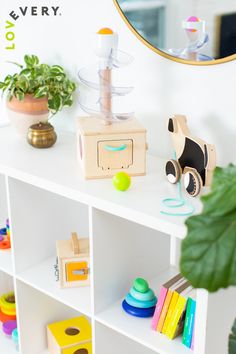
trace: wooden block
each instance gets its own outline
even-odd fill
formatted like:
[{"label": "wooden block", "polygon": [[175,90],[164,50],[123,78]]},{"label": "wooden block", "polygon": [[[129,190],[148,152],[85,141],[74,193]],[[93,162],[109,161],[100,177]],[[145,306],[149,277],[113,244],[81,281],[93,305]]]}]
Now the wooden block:
[{"label": "wooden block", "polygon": [[92,344],[91,342],[92,338],[92,334],[90,322],[83,316],[78,317],[50,324],[47,327],[47,333],[48,349],[50,354],[92,354]]},{"label": "wooden block", "polygon": [[114,123],[110,125],[103,124],[102,120],[92,117],[87,117],[83,118],[77,118],[77,124],[78,158],[81,164],[85,178],[91,179],[94,178],[102,178],[111,177],[121,170],[131,175],[145,175],[146,171],[146,150],[147,146],[146,141],[146,129],[135,119],[128,120],[121,123]]},{"label": "wooden block", "polygon": [[88,286],[90,283],[90,268],[89,245],[89,239],[87,238],[78,239],[76,234],[73,232],[71,240],[61,240],[57,241],[56,245],[57,249],[58,265],[59,269],[59,279],[60,287],[63,288],[73,287]]}]

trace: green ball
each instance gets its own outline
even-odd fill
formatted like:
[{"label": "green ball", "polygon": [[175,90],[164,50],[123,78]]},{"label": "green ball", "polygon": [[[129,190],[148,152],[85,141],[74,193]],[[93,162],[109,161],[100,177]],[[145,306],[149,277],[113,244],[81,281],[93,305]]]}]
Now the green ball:
[{"label": "green ball", "polygon": [[127,173],[123,172],[119,172],[115,175],[114,175],[112,180],[115,188],[120,191],[125,191],[130,187],[131,183],[131,179],[129,175]]},{"label": "green ball", "polygon": [[136,278],[134,281],[133,286],[138,292],[145,293],[149,290],[149,285],[147,281],[145,279],[141,278]]}]

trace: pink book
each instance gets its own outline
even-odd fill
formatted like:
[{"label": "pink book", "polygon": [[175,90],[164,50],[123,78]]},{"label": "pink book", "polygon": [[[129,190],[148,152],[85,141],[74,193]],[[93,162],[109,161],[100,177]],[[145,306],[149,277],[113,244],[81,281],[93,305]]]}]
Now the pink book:
[{"label": "pink book", "polygon": [[160,292],[160,296],[159,294],[158,300],[155,311],[152,321],[151,326],[153,330],[156,330],[161,313],[165,300],[168,290],[171,286],[172,286],[182,278],[182,276],[181,274],[177,274],[177,275],[164,284],[162,286]]}]

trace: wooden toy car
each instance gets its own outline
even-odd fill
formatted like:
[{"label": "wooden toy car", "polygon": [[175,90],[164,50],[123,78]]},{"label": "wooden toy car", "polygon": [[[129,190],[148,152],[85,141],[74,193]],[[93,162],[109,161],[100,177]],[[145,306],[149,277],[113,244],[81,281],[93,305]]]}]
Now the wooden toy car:
[{"label": "wooden toy car", "polygon": [[167,161],[165,171],[166,171],[166,175],[170,183],[178,183],[183,173],[184,179],[184,186],[188,194],[192,196],[197,196],[200,192],[203,186],[210,186],[212,179],[213,171],[216,165],[216,153],[214,145],[211,145],[200,139],[192,136],[187,125],[187,120],[185,116],[181,115],[174,115],[174,117],[169,119],[168,129],[171,135],[176,154],[176,160],[174,159]]}]

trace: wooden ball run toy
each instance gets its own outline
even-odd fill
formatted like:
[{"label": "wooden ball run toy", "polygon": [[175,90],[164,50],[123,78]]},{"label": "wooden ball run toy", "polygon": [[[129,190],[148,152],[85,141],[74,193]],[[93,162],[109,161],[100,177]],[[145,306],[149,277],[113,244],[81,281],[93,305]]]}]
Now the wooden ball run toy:
[{"label": "wooden ball run toy", "polygon": [[84,68],[80,70],[78,74],[81,83],[79,101],[81,108],[90,116],[78,118],[77,122],[78,148],[78,159],[81,165],[84,176],[88,179],[112,177],[119,171],[124,171],[131,175],[145,175],[146,171],[146,130],[140,122],[134,118],[133,112],[122,111],[121,104],[116,103],[119,113],[114,107],[114,102],[130,92],[133,88],[124,86],[119,84],[115,85],[112,81],[112,77],[113,71],[131,62],[131,57],[127,54],[118,50],[118,35],[110,29],[104,28],[97,32],[97,46],[95,52],[98,58],[98,65],[93,68]]},{"label": "wooden ball run toy", "polygon": [[47,329],[48,349],[50,354],[92,354],[92,333],[91,326],[88,320],[83,316],[78,317],[54,323],[48,325]]},{"label": "wooden ball run toy", "polygon": [[181,115],[175,115],[174,117],[169,119],[168,129],[170,133],[176,154],[176,160],[172,159],[167,161],[165,170],[167,178],[170,183],[177,183],[183,175],[184,179],[184,186],[187,193],[191,196],[197,196],[200,192],[203,186],[210,186],[212,179],[214,169],[216,165],[216,153],[214,145],[207,144],[206,142],[196,137],[192,136],[187,125],[187,120],[185,116]]},{"label": "wooden ball run toy", "polygon": [[147,281],[141,278],[137,278],[134,282],[132,287],[126,297],[122,303],[122,308],[123,306],[124,311],[133,316],[143,318],[148,317],[152,317],[154,313],[156,304],[157,303],[157,299],[152,289],[150,289]]}]

